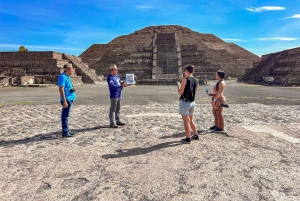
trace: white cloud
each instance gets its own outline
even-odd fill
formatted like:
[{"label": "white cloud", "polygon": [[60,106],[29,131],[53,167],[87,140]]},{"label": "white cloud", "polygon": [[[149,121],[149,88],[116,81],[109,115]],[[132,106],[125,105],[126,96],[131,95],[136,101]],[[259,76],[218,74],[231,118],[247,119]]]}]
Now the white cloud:
[{"label": "white cloud", "polygon": [[244,41],[241,39],[235,39],[229,38],[225,38],[221,40],[228,41],[237,41],[235,42]]},{"label": "white cloud", "polygon": [[152,9],[155,7],[144,5],[137,5],[134,7],[140,10],[147,10]]},{"label": "white cloud", "polygon": [[283,19],[294,18],[299,18],[300,20],[300,14],[295,14],[295,15],[288,17],[287,17]]},{"label": "white cloud", "polygon": [[276,40],[289,41],[298,40],[298,38],[294,38],[280,37],[273,37],[271,38],[256,38],[256,40],[266,41],[267,40]]},{"label": "white cloud", "polygon": [[264,7],[250,8],[244,8],[247,10],[252,12],[256,12],[269,11],[274,11],[283,10],[287,9],[285,7],[275,6],[262,6]]},{"label": "white cloud", "polygon": [[53,46],[36,46],[28,45],[18,44],[20,45],[14,44],[0,44],[0,47],[9,48],[15,48],[17,50],[20,46],[24,46],[30,50],[31,49],[42,49],[55,50],[53,49],[60,50],[75,50],[82,51],[86,49],[76,48],[61,47]]}]

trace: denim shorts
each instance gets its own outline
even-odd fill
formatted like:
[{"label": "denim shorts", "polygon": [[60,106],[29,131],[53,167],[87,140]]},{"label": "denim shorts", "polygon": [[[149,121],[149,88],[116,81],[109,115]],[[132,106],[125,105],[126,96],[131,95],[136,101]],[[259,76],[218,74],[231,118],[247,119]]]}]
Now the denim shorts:
[{"label": "denim shorts", "polygon": [[185,102],[181,100],[179,102],[179,114],[183,115],[181,116],[189,115],[193,115],[195,107],[195,101],[193,102]]}]

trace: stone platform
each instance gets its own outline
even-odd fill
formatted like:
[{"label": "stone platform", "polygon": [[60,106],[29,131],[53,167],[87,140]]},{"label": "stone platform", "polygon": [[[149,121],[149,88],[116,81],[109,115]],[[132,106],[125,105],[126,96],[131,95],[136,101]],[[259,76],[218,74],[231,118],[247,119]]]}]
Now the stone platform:
[{"label": "stone platform", "polygon": [[[70,123],[71,130],[76,131],[76,136],[68,139],[61,138],[60,125],[60,104],[52,104],[50,97],[46,104],[35,104],[38,102],[15,102],[11,104],[4,102],[0,109],[0,155],[1,159],[0,174],[0,200],[145,200],[272,200],[295,201],[300,199],[300,143],[299,104],[282,105],[254,103],[242,104],[230,104],[230,108],[224,110],[227,135],[201,132],[200,139],[189,144],[180,144],[180,139],[184,137],[184,131],[176,100],[167,104],[162,101],[145,103],[139,98],[134,105],[134,98],[130,94],[130,90],[135,90],[136,95],[140,93],[138,85],[124,93],[124,104],[122,108],[122,117],[126,125],[117,129],[108,128],[108,105],[101,98],[93,103],[81,104],[80,95],[89,98],[87,89],[85,95],[81,90],[86,86],[77,86],[79,101],[75,102],[71,112]],[[195,121],[200,132],[213,125],[213,118],[210,105],[203,102],[205,98],[200,98],[195,115]],[[37,88],[23,89],[0,89],[4,100],[9,100],[7,93],[16,98],[16,92],[22,90],[31,96],[31,92],[37,92]],[[147,93],[152,90],[152,96],[158,97],[150,86],[142,89]],[[53,88],[44,88],[46,94],[52,94],[53,98],[58,94],[52,93]],[[235,85],[228,83],[228,94]],[[273,100],[282,101],[277,95]],[[258,86],[255,91],[265,90]]]}]

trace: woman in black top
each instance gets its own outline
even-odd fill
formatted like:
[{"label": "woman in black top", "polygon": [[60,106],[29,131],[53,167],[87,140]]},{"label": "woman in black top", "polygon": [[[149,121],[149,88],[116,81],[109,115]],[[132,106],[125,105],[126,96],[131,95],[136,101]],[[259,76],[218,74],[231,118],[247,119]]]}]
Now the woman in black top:
[{"label": "woman in black top", "polygon": [[178,93],[181,95],[179,101],[180,99],[179,106],[179,114],[181,114],[183,119],[186,138],[185,138],[180,141],[184,142],[188,142],[188,144],[191,140],[190,132],[190,128],[192,128],[194,134],[191,139],[199,139],[198,135],[197,134],[197,128],[193,120],[193,116],[195,105],[195,95],[198,89],[198,79],[194,78],[193,75],[195,67],[192,65],[188,65],[184,70],[185,78],[183,78],[180,85],[178,85]]}]

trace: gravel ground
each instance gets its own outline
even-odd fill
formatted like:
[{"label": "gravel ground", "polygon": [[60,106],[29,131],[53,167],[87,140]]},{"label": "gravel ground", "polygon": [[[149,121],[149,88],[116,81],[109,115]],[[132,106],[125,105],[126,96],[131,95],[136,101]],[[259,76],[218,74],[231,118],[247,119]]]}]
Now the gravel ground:
[{"label": "gravel ground", "polygon": [[58,92],[57,88],[0,88],[1,100],[0,114],[1,118],[0,127],[0,200],[135,200],[139,201],[162,200],[267,200],[300,201],[300,153],[299,88],[268,87],[255,85],[246,85],[230,81],[227,84],[226,96],[230,105],[224,112],[227,135],[206,132],[207,128],[212,125],[213,118],[209,100],[205,93],[206,86],[201,86],[197,98],[197,106],[195,118],[201,139],[185,145],[179,142],[184,135],[182,120],[178,112],[178,97],[175,86],[132,86],[124,89],[121,116],[126,125],[117,129],[109,129],[108,112],[108,91],[106,85],[76,85],[78,97],[73,106],[70,119],[70,128],[77,133],[75,137],[67,139],[61,138],[60,123],[60,106],[57,101]]},{"label": "gravel ground", "polygon": [[[280,87],[242,84],[232,80],[233,81],[226,81],[227,87],[225,93],[229,104],[261,103],[267,105],[300,105],[300,87]],[[163,86],[151,85],[140,85],[124,88],[123,93],[123,103],[129,105],[144,105],[152,102],[163,103],[177,103],[179,97],[176,88],[176,82],[173,86],[167,85]],[[40,88],[36,87],[28,88],[9,87],[11,88],[0,88],[0,92],[1,96],[0,101],[0,105],[25,104],[37,105],[52,104],[58,104],[58,87]],[[76,88],[77,99],[75,104],[82,105],[105,105],[110,104],[109,99],[109,91],[106,83],[97,85],[89,84],[77,85]],[[205,91],[207,87],[211,92],[215,81],[210,81],[210,86],[200,85],[197,95],[197,103],[202,104],[208,104],[210,99],[207,95]]]}]

